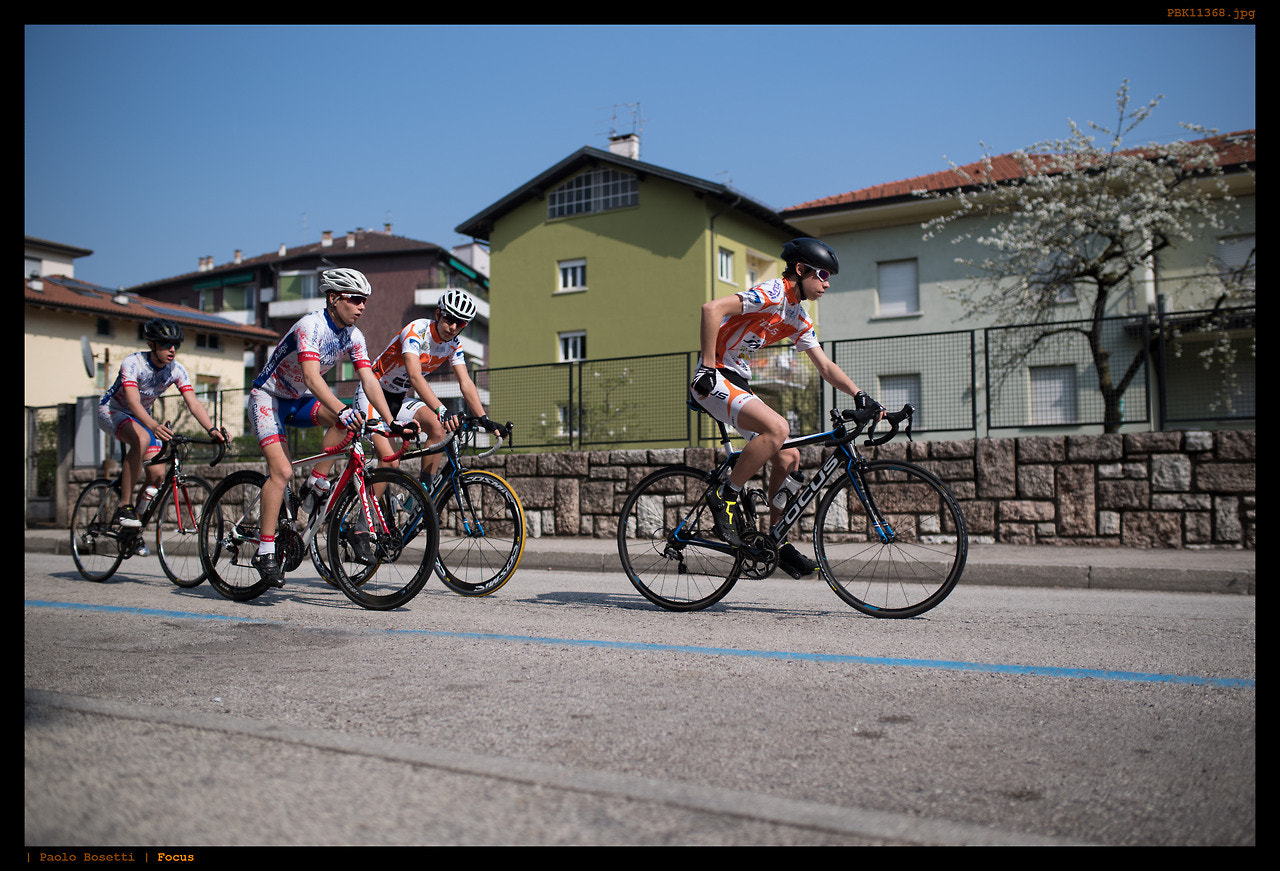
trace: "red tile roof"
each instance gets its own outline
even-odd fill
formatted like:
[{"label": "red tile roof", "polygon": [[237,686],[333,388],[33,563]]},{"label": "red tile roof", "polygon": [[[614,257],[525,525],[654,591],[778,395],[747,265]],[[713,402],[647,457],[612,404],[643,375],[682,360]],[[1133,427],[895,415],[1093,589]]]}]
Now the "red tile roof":
[{"label": "red tile roof", "polygon": [[[125,304],[115,302],[113,298],[122,292],[64,276],[58,275],[24,280],[24,304],[56,310],[78,312],[94,316],[116,317],[143,322],[159,317],[165,317],[202,332],[241,337],[253,341],[275,342],[280,338],[275,331],[252,325],[246,325],[221,318],[213,314],[189,307],[124,293]],[[41,289],[31,286],[38,281]]]},{"label": "red tile roof", "polygon": [[[909,197],[917,190],[942,191],[958,188],[970,184],[956,170],[946,170],[893,182],[886,183],[802,203],[783,210],[781,214],[834,206],[890,200]],[[1203,141],[1214,143],[1218,150],[1220,163],[1225,168],[1235,168],[1254,163],[1256,159],[1256,146],[1255,131],[1249,130],[1212,137]],[[991,180],[996,182],[1009,181],[1025,176],[1022,167],[1011,153],[990,158]],[[963,171],[973,178],[982,178],[986,172],[983,160],[960,167]],[[1135,149],[1132,153],[1141,153],[1142,149]]]}]

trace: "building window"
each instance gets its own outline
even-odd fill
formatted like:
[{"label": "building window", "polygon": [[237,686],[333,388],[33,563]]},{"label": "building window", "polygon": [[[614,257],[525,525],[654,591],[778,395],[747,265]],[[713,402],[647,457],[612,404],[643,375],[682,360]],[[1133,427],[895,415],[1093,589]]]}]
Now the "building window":
[{"label": "building window", "polygon": [[638,205],[638,180],[635,176],[612,169],[597,169],[582,173],[552,191],[548,197],[548,218],[556,218],[604,211]]},{"label": "building window", "polygon": [[575,259],[558,262],[558,291],[578,291],[587,289],[586,272],[586,259]]},{"label": "building window", "polygon": [[578,362],[586,359],[586,331],[581,331],[560,333],[558,337],[559,343],[559,362]]},{"label": "building window", "polygon": [[1069,366],[1046,366],[1029,368],[1030,385],[1031,425],[1073,424],[1078,420],[1077,409],[1075,367]]},{"label": "building window", "polygon": [[877,398],[885,407],[892,411],[900,410],[905,404],[911,404],[916,410],[912,419],[912,426],[916,429],[923,429],[921,393],[921,379],[919,373],[913,374],[883,375],[879,377],[879,394]]},{"label": "building window", "polygon": [[299,272],[281,273],[278,288],[276,299],[281,301],[290,300],[311,299],[319,296],[318,285],[318,274],[314,272],[303,273]]},{"label": "building window", "polygon": [[920,314],[917,260],[912,259],[878,263],[878,314],[883,317],[891,317]]},{"label": "building window", "polygon": [[734,255],[732,251],[720,247],[718,254],[718,276],[719,280],[729,283],[733,283],[734,279]]},{"label": "building window", "polygon": [[252,284],[240,284],[223,287],[223,302],[222,309],[232,311],[252,311],[255,303],[255,290]]},{"label": "building window", "polygon": [[1220,239],[1217,246],[1217,262],[1222,281],[1230,287],[1242,289],[1253,289],[1255,285],[1256,255],[1256,236],[1252,235],[1232,237]]}]

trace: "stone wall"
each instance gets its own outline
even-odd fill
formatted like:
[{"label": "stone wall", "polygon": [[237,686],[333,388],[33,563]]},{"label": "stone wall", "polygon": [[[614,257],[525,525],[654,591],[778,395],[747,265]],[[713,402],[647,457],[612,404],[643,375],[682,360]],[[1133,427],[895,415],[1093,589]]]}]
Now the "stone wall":
[{"label": "stone wall", "polygon": [[[1082,436],[1051,436],[935,442],[896,442],[872,450],[869,455],[908,459],[940,475],[960,501],[974,542],[1072,544],[1141,547],[1255,547],[1255,431],[1174,431],[1170,432]],[[538,455],[500,454],[479,462],[507,479],[521,496],[532,536],[614,536],[617,513],[632,485],[658,466],[681,462],[709,469],[714,457],[710,448],[539,453]],[[822,449],[804,448],[801,466],[808,471],[821,465]]]},{"label": "stone wall", "polygon": [[[895,442],[870,450],[869,455],[912,460],[939,475],[960,501],[973,542],[1179,548],[1186,547],[1255,548],[1255,431],[1173,431],[1169,432],[1081,436],[1049,436],[933,442]],[[661,466],[681,462],[710,469],[716,454],[709,448],[662,449],[518,454],[503,452],[475,463],[504,477],[521,496],[531,536],[614,536],[618,511],[631,488],[647,473]],[[236,468],[265,468],[259,463],[187,468],[215,483]],[[823,449],[802,448],[802,467],[807,471],[822,465]],[[71,500],[96,472],[79,469],[72,474]],[[404,466],[416,474],[416,461]]]}]

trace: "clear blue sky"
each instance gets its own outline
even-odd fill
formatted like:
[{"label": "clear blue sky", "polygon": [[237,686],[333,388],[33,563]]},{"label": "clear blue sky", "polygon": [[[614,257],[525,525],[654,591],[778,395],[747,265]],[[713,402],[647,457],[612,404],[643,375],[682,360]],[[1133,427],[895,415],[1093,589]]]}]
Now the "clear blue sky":
[{"label": "clear blue sky", "polygon": [[25,234],[94,250],[76,264],[77,277],[108,286],[128,286],[192,271],[206,254],[225,264],[241,248],[248,257],[319,240],[321,232],[392,226],[394,233],[448,247],[466,241],[453,228],[585,144],[603,148],[612,129],[628,133],[637,125],[628,104],[640,104],[641,160],[733,187],[775,208],[943,169],[948,159],[961,163],[1068,135],[1067,121],[1114,123],[1116,90],[1128,78],[1134,105],[1165,95],[1154,117],[1139,129],[1134,143],[1180,139],[1184,120],[1225,131],[1255,128],[1255,29],[1252,25],[1052,26],[538,26],[313,26],[309,27],[33,26],[25,27]]}]

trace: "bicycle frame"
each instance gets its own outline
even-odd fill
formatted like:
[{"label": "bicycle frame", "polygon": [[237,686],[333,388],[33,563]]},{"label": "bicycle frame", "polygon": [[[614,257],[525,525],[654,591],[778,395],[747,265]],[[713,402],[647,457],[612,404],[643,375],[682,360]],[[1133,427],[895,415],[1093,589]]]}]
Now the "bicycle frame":
[{"label": "bicycle frame", "polygon": [[[295,467],[320,461],[345,452],[349,460],[338,479],[330,489],[322,507],[312,511],[306,527],[301,534],[303,553],[309,548],[322,521],[330,516],[339,499],[354,477],[365,519],[369,529],[389,536],[390,531],[375,498],[370,500],[365,474],[366,459],[362,444],[353,432],[342,444],[323,450],[318,454],[290,462]],[[287,484],[282,506],[289,523],[296,522],[291,488]],[[403,449],[389,459],[394,459],[405,453]]]},{"label": "bicycle frame", "polygon": [[[208,439],[196,439],[176,434],[154,458],[144,461],[143,466],[168,464],[165,475],[157,489],[157,495],[151,499],[139,518],[140,526],[131,530],[122,529],[120,539],[133,538],[130,531],[140,537],[163,501],[164,491],[169,490],[174,503],[179,531],[183,533],[194,533],[198,526],[198,519],[185,488],[182,493],[183,499],[179,498],[179,480],[181,476],[181,457],[177,449],[177,444],[216,444],[219,452],[209,467],[217,466],[225,453],[227,443]],[[112,482],[112,487],[121,492],[121,477],[117,476]],[[191,518],[184,518],[181,508],[184,504],[191,509]],[[184,523],[189,521],[189,528],[184,528]],[[126,494],[121,493],[121,499],[126,498]]]},{"label": "bicycle frame", "polygon": [[[891,427],[888,433],[878,438],[871,438],[879,417],[877,411],[831,411],[833,430],[787,439],[780,449],[796,448],[812,445],[832,446],[836,449],[806,484],[789,498],[778,521],[770,526],[768,536],[775,543],[785,541],[787,535],[804,511],[833,480],[843,473],[849,477],[854,490],[873,522],[877,535],[886,543],[894,540],[893,528],[870,496],[862,477],[862,469],[867,461],[854,446],[855,440],[870,423],[866,447],[881,444],[895,437],[900,422],[905,419],[907,423],[906,432],[910,438],[910,421],[915,409],[907,403],[901,411],[885,415]],[[728,451],[728,455],[708,476],[709,489],[725,477],[740,455],[741,451]],[[736,549],[724,543],[710,540],[697,540],[699,545],[731,554]],[[725,424],[717,421],[726,450],[730,441]],[[855,422],[856,426],[851,429],[845,424],[846,420]],[[678,541],[680,529],[673,533]]]}]

